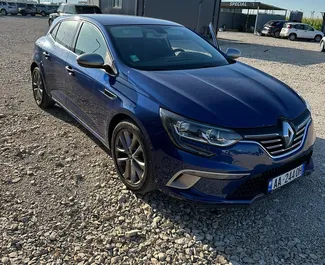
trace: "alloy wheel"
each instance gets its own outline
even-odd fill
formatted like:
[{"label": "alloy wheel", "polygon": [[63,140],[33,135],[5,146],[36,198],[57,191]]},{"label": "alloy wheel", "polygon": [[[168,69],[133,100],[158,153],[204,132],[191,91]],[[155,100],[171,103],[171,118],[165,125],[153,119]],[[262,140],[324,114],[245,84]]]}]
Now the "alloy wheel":
[{"label": "alloy wheel", "polygon": [[42,105],[41,104],[43,100],[43,94],[44,92],[42,79],[40,75],[39,71],[35,71],[33,74],[33,83],[32,81],[33,87],[33,93],[35,100],[38,105]]},{"label": "alloy wheel", "polygon": [[274,34],[275,37],[278,38],[280,37],[280,32],[278,31],[277,30]]},{"label": "alloy wheel", "polygon": [[7,15],[7,13],[5,9],[2,9],[1,12],[2,15]]},{"label": "alloy wheel", "polygon": [[118,134],[115,139],[115,155],[117,163],[118,169],[123,177],[126,183],[132,187],[136,188],[140,186],[143,182],[146,171],[145,155],[143,146],[135,134],[126,129],[122,129]]}]

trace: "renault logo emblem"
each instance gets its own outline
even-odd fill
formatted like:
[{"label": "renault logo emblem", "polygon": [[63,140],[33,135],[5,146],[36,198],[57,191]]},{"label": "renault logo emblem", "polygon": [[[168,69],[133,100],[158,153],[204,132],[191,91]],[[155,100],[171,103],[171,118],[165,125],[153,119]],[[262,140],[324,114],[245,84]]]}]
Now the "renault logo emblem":
[{"label": "renault logo emblem", "polygon": [[282,124],[283,130],[283,136],[285,148],[287,148],[291,146],[293,142],[294,138],[294,131],[289,123],[285,121],[284,120]]}]

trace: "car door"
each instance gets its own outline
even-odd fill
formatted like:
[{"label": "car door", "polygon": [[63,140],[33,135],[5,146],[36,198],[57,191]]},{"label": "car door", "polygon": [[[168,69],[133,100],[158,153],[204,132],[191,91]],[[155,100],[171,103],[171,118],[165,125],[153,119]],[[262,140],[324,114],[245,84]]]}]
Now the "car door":
[{"label": "car door", "polygon": [[67,57],[72,46],[72,44],[79,22],[75,20],[65,20],[55,27],[48,38],[49,45],[44,46],[47,48],[43,48],[42,59],[44,64],[44,68],[46,84],[47,89],[50,94],[58,103],[65,104],[66,95],[65,94],[66,90],[65,88],[66,84],[65,75],[67,70],[65,69]]},{"label": "car door", "polygon": [[296,33],[297,37],[300,38],[305,38],[306,34],[305,33],[304,25],[300,24],[296,24],[294,27],[293,33]]},{"label": "car door", "polygon": [[315,32],[314,28],[308,25],[304,25],[305,30],[306,38],[310,39],[314,39],[315,37]]},{"label": "car door", "polygon": [[76,59],[78,55],[86,53],[95,53],[101,55],[105,62],[112,59],[105,39],[100,30],[94,25],[87,22],[84,22],[81,27],[76,42],[74,52],[70,52],[67,61],[67,67],[73,70],[73,74],[67,75],[69,85],[67,93],[67,104],[74,114],[89,128],[101,139],[104,140],[107,127],[107,119],[110,115],[108,114],[116,103],[114,100],[116,96],[114,93],[114,89],[111,85],[111,77],[102,69],[92,69],[79,66]]}]

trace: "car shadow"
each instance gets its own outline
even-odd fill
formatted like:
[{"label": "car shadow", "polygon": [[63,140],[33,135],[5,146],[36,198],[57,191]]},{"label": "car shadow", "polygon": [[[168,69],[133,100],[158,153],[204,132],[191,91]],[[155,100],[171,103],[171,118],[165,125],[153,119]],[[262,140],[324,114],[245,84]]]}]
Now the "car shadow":
[{"label": "car shadow", "polygon": [[[317,51],[313,51],[293,48],[287,47],[273,46],[251,43],[242,42],[234,40],[224,39],[219,39],[219,43],[221,50],[225,52],[228,47],[239,49],[241,51],[242,57],[246,58],[263,60],[283,63],[296,65],[303,66],[313,65],[317,64],[324,63],[325,59],[324,55]],[[313,44],[318,45],[318,42]]]},{"label": "car shadow", "polygon": [[58,105],[57,104],[53,106],[53,107],[45,109],[46,112],[56,118],[78,128],[79,130],[87,136],[97,145],[105,152],[111,157],[111,153],[109,149],[88,130],[83,126],[67,112],[62,108]]},{"label": "car shadow", "polygon": [[[154,212],[159,212],[162,216],[187,233],[190,239],[200,240],[205,245],[214,249],[216,255],[222,255],[229,259],[228,252],[242,259],[246,256],[251,258],[255,255],[260,256],[260,260],[264,260],[264,256],[268,251],[279,259],[277,260],[295,258],[291,255],[287,256],[286,251],[279,251],[285,249],[297,255],[301,252],[324,254],[325,250],[325,232],[324,228],[325,216],[324,212],[325,204],[324,196],[319,189],[319,185],[323,186],[325,182],[323,175],[325,168],[324,160],[325,140],[317,137],[314,153],[315,172],[291,183],[274,193],[264,197],[250,206],[228,208],[205,206],[175,199],[159,192],[154,192],[143,197],[144,201],[152,207]],[[292,246],[283,245],[285,241],[291,241]],[[261,246],[257,249],[251,249],[252,241],[254,246]],[[258,258],[254,264],[259,264]],[[265,235],[270,235],[266,239]]]}]

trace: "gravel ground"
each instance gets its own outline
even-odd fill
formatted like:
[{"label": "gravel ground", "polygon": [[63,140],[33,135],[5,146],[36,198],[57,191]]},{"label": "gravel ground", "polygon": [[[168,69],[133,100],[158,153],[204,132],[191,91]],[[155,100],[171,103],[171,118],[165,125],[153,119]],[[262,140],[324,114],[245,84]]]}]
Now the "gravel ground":
[{"label": "gravel ground", "polygon": [[242,50],[242,60],[288,83],[309,101],[313,109],[317,136],[314,159],[317,170],[312,175],[301,179],[247,208],[216,209],[193,205],[170,198],[158,192],[141,197],[137,197],[124,188],[118,178],[108,151],[61,109],[55,108],[47,112],[40,110],[33,101],[31,89],[29,69],[34,41],[47,31],[47,20],[42,18],[0,17],[0,94],[0,264],[203,264],[293,264],[325,264],[325,183],[324,174],[325,128],[324,89],[325,55],[317,52],[318,44],[311,42],[293,42],[238,33],[220,33],[222,49],[231,46]]}]

